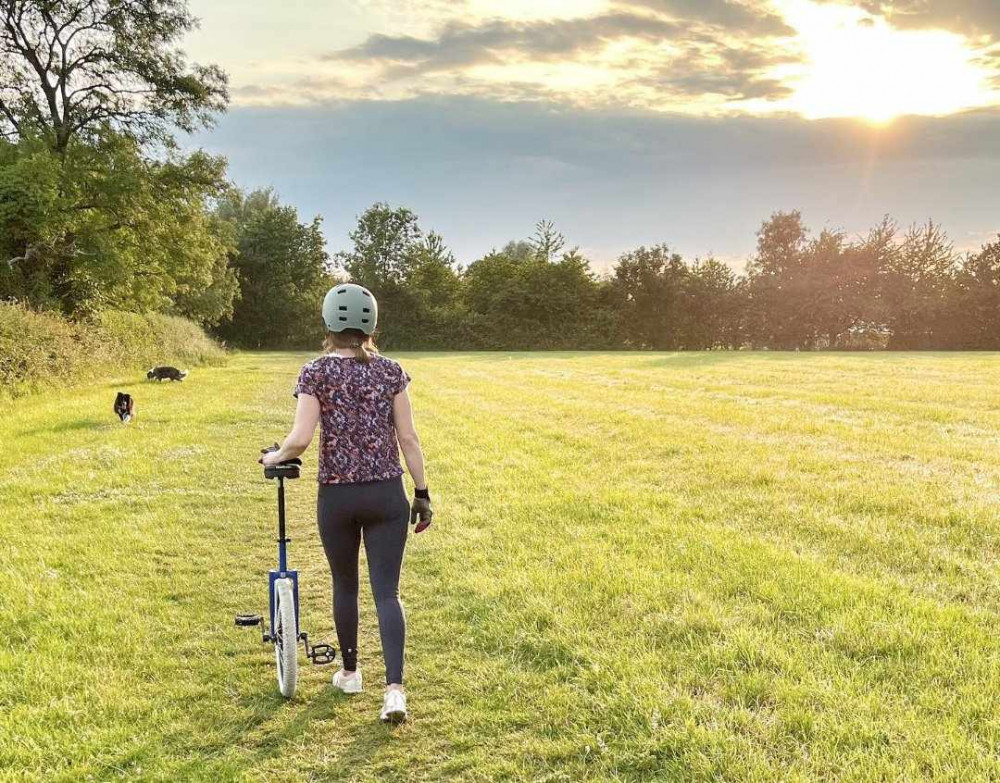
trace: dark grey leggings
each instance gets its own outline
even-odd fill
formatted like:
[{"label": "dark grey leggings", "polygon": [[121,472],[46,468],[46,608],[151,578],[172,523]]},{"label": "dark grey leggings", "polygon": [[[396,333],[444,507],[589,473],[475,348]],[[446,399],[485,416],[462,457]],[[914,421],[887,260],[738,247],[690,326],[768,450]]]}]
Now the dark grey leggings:
[{"label": "dark grey leggings", "polygon": [[333,615],[345,670],[355,671],[357,658],[359,567],[359,547],[363,536],[370,581],[377,612],[386,673],[386,684],[403,683],[405,618],[398,590],[401,567],[408,530],[409,506],[401,478],[357,484],[320,485],[317,508],[319,532],[333,577]]}]

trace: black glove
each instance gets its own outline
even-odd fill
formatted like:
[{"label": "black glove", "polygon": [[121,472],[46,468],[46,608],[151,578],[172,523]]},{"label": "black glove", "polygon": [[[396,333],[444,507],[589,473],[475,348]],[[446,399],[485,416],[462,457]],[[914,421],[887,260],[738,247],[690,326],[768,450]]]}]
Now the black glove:
[{"label": "black glove", "polygon": [[429,527],[432,521],[433,513],[429,493],[427,489],[421,490],[417,489],[411,506],[410,521],[411,525],[417,522],[418,516],[420,521],[416,526],[415,533],[420,533]]}]

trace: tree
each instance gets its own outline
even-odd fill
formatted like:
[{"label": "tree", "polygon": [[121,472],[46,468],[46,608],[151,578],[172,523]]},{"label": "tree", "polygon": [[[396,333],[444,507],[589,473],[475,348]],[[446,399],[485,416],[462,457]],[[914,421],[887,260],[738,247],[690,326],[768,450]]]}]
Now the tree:
[{"label": "tree", "polygon": [[547,347],[565,350],[603,348],[614,345],[616,336],[613,316],[608,308],[606,289],[591,270],[590,263],[576,248],[563,254],[559,260],[537,267],[539,282],[546,292],[543,329],[548,336]]},{"label": "tree", "polygon": [[693,263],[687,276],[685,295],[686,327],[683,343],[684,349],[697,350],[720,348],[739,348],[742,342],[741,323],[743,304],[743,286],[733,270],[725,264],[713,258]]},{"label": "tree", "polygon": [[171,134],[205,125],[226,105],[226,77],[217,67],[189,67],[175,41],[196,24],[182,0],[0,0],[0,237],[0,263],[0,295],[20,297],[37,306],[57,307],[72,315],[110,306],[133,310],[176,310],[211,325],[230,313],[236,290],[235,275],[228,265],[230,234],[210,216],[210,203],[224,187],[225,161],[199,153],[184,157],[177,152]]},{"label": "tree", "polygon": [[615,283],[619,328],[623,343],[629,347],[659,350],[673,350],[683,347],[688,318],[685,297],[690,271],[680,255],[661,244],[650,248],[644,246],[623,255],[615,268]]},{"label": "tree", "polygon": [[995,350],[1000,349],[1000,237],[993,242],[985,244],[979,253],[966,256],[957,275],[955,296],[950,301],[948,321],[956,325],[958,333],[951,347],[964,349]]},{"label": "tree", "polygon": [[808,347],[811,335],[805,318],[807,306],[802,296],[804,285],[802,272],[808,236],[799,211],[787,213],[777,212],[763,224],[758,234],[757,253],[747,266],[747,328],[750,339],[756,346],[786,349]]},{"label": "tree", "polygon": [[419,225],[417,215],[405,207],[395,208],[380,202],[368,208],[359,218],[355,230],[351,232],[352,249],[337,255],[336,261],[351,280],[369,288],[381,305],[379,340],[385,346],[399,348],[425,347],[430,348],[458,347],[463,340],[465,321],[461,316],[460,281],[455,260],[439,235],[433,232],[425,235]]},{"label": "tree", "polygon": [[529,243],[540,260],[551,262],[556,258],[565,245],[565,237],[555,229],[554,224],[546,219],[536,223],[536,233]]},{"label": "tree", "polygon": [[466,307],[474,346],[487,349],[544,350],[564,350],[606,347],[614,341],[614,324],[606,285],[594,276],[586,259],[576,249],[566,252],[557,260],[550,261],[535,241],[514,241],[472,263],[463,275]]},{"label": "tree", "polygon": [[898,225],[887,215],[881,222],[870,230],[866,237],[853,243],[850,248],[851,284],[850,294],[854,309],[857,315],[848,335],[841,335],[841,341],[869,348],[884,348],[889,331],[887,302],[885,295],[885,277],[898,250]]},{"label": "tree", "polygon": [[174,130],[191,131],[210,122],[214,114],[224,109],[228,99],[225,73],[216,66],[188,66],[185,56],[174,43],[197,25],[184,0],[0,0],[0,133],[16,140],[38,135],[61,157],[75,138],[91,139],[110,130],[143,143],[153,141],[170,145]]},{"label": "tree", "polygon": [[463,276],[465,305],[469,315],[469,326],[473,344],[476,348],[495,349],[524,347],[535,339],[535,329],[532,319],[533,306],[526,302],[521,270],[535,255],[535,249],[525,242],[511,242],[500,251],[494,250],[469,265]]},{"label": "tree", "polygon": [[926,349],[946,346],[955,339],[954,330],[956,325],[948,320],[948,302],[957,295],[956,276],[958,261],[951,242],[940,226],[930,221],[925,225],[911,227],[890,257],[882,274],[881,287],[887,322],[891,332],[889,347],[895,349]]},{"label": "tree", "polygon": [[171,154],[160,160],[146,159],[136,141],[112,133],[88,145],[74,143],[61,158],[39,139],[25,139],[15,145],[0,142],[0,255],[0,296],[20,298],[37,307],[54,307],[70,314],[84,314],[107,307],[137,311],[174,310],[211,325],[230,312],[236,289],[235,275],[227,264],[233,238],[208,213],[224,182],[225,161],[198,152],[186,158]]},{"label": "tree", "polygon": [[236,251],[232,260],[238,272],[241,295],[231,317],[219,325],[218,334],[232,343],[255,348],[318,347],[324,331],[321,319],[322,298],[336,282],[328,267],[328,258],[318,216],[308,223],[300,223],[295,208],[282,205],[272,190],[259,190],[245,195],[234,188],[216,210],[218,219],[230,223],[236,236]]},{"label": "tree", "polygon": [[394,209],[384,202],[377,202],[359,216],[357,226],[349,235],[353,245],[352,250],[337,254],[337,262],[354,281],[361,282],[375,292],[398,286],[404,281],[411,270],[416,249],[423,236],[416,215],[408,209],[402,207]]},{"label": "tree", "polygon": [[[180,314],[206,326],[217,326],[224,320],[232,316],[236,302],[240,299],[240,287],[235,267],[231,262],[236,246],[236,231],[233,225],[222,220],[204,205],[187,223],[188,227],[181,248],[208,250],[205,245],[195,245],[192,240],[197,237],[209,237],[218,244],[209,252],[205,252],[204,259],[191,264],[192,274],[178,278],[173,296],[174,309]],[[204,227],[204,233],[193,231],[192,226]]]},{"label": "tree", "polygon": [[395,327],[392,344],[404,347],[430,349],[461,348],[467,338],[465,314],[461,299],[462,283],[453,254],[447,249],[441,236],[433,231],[414,247],[407,275],[396,301],[403,303],[403,311],[388,316]]}]

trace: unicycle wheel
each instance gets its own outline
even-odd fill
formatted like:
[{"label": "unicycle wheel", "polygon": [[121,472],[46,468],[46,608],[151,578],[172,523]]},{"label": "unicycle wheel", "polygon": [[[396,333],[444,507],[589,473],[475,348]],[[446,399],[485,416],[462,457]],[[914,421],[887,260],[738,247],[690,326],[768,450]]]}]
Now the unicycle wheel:
[{"label": "unicycle wheel", "polygon": [[295,614],[295,605],[291,580],[279,579],[274,582],[275,598],[275,616],[272,637],[274,642],[277,668],[277,679],[280,692],[285,698],[293,698],[296,689],[297,679],[297,653],[298,649],[297,626]]}]

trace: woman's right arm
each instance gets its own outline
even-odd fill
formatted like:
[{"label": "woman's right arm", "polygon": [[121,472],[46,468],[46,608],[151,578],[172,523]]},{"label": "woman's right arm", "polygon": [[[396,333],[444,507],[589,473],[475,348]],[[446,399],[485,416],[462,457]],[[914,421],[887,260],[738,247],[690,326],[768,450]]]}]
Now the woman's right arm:
[{"label": "woman's right arm", "polygon": [[409,472],[417,490],[426,490],[427,486],[424,467],[424,460],[420,443],[413,420],[412,408],[407,389],[401,391],[393,397],[393,418],[397,439]]}]

